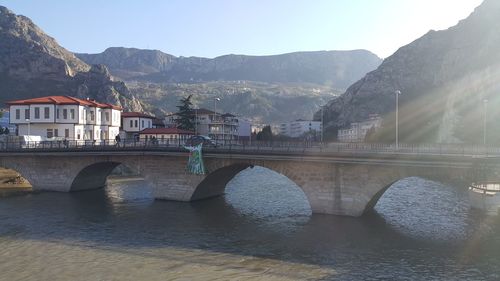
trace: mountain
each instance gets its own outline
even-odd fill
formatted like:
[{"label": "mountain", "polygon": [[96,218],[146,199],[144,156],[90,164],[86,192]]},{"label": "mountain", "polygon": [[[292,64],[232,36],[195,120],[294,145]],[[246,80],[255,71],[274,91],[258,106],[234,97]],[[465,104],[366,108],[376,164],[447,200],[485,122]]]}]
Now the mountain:
[{"label": "mountain", "polygon": [[[403,47],[389,57],[377,68],[349,87],[345,93],[329,102],[324,111],[325,126],[328,134],[334,138],[337,129],[349,127],[349,123],[367,119],[369,114],[377,113],[383,116],[383,129],[374,135],[374,140],[392,142],[395,138],[395,90],[402,91],[399,100],[399,119],[400,139],[405,142],[482,143],[485,131],[488,144],[500,144],[500,104],[500,27],[500,0],[485,0],[470,16],[449,29],[440,31],[430,31],[422,37]],[[315,114],[315,118],[321,118],[321,110]]]},{"label": "mountain", "polygon": [[113,47],[106,49],[103,53],[95,54],[75,54],[83,61],[93,64],[104,64],[109,67],[112,74],[127,80],[134,80],[146,82],[165,83],[171,82],[182,83],[217,81],[248,81],[272,83],[311,83],[328,86],[338,89],[344,89],[369,71],[375,69],[382,60],[372,53],[366,50],[338,51],[300,52],[277,55],[265,56],[226,55],[212,59],[196,57],[176,57],[157,50],[142,50],[138,49]]},{"label": "mountain", "polygon": [[319,107],[340,93],[328,87],[311,84],[300,83],[294,84],[289,83],[285,84],[243,81],[214,81],[210,82],[188,83],[165,83],[161,84],[146,82],[127,82],[127,85],[133,94],[142,101],[147,111],[160,115],[177,111],[177,106],[181,98],[191,95],[194,107],[213,109],[216,96],[221,100],[215,105],[218,111],[228,112],[249,118],[258,123],[278,123],[298,119],[310,119]]},{"label": "mountain", "polygon": [[5,7],[0,6],[0,103],[8,100],[29,98],[50,95],[68,95],[83,98],[92,98],[102,102],[106,102],[116,104],[132,110],[142,110],[141,104],[129,91],[125,84],[119,81],[114,81],[107,68],[103,65],[88,65],[63,48],[52,38],[47,35],[28,18],[21,15],[16,15]]}]

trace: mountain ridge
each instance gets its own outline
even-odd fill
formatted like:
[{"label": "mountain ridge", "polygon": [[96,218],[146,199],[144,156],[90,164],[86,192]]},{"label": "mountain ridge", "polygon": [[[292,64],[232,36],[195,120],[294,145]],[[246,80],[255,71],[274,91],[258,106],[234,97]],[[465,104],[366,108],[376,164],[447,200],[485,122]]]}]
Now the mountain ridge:
[{"label": "mountain ridge", "polygon": [[[462,20],[456,25],[445,30],[430,31],[423,36],[400,48],[392,55],[385,59],[377,69],[368,73],[361,79],[349,87],[344,94],[329,102],[324,111],[328,135],[335,137],[336,129],[348,127],[350,123],[365,120],[371,114],[377,113],[383,116],[385,125],[376,141],[394,141],[395,121],[395,91],[400,89],[400,139],[407,142],[428,142],[477,143],[483,140],[477,136],[482,134],[482,126],[476,126],[483,119],[483,100],[489,99],[490,109],[500,105],[497,89],[496,77],[500,74],[500,36],[497,32],[500,28],[500,24],[496,19],[500,17],[500,1],[485,0],[470,16]],[[492,128],[496,128],[493,120],[500,117],[498,113],[490,111],[487,122]],[[491,142],[500,142],[500,135],[496,131],[487,138]],[[314,118],[321,118],[321,113],[317,112]]]},{"label": "mountain ridge", "polygon": [[59,45],[55,39],[49,36],[28,18],[24,16],[15,14],[5,7],[0,5],[0,101],[4,102],[8,100],[21,99],[52,95],[69,95],[84,98],[89,97],[104,102],[116,104],[131,110],[141,110],[142,106],[129,91],[123,82],[114,80],[105,65],[89,65],[78,59],[75,55]]},{"label": "mountain ridge", "polygon": [[212,58],[175,56],[156,50],[146,50],[134,48],[112,47],[99,54],[75,54],[79,58],[88,63],[99,63],[107,65],[113,74],[126,80],[148,81],[157,83],[172,82],[188,83],[193,82],[222,81],[232,81],[243,80],[261,82],[300,82],[322,84],[342,89],[369,71],[377,67],[381,61],[376,55],[366,50],[334,51],[296,52],[282,54],[261,56],[230,54]]}]

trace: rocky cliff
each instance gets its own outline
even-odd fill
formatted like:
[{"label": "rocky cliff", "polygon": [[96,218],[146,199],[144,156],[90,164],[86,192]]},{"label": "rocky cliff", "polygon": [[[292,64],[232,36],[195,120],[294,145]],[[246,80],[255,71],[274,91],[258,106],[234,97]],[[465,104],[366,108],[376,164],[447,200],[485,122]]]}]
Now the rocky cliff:
[{"label": "rocky cliff", "polygon": [[125,79],[159,83],[172,82],[179,82],[234,81],[242,80],[273,83],[311,83],[328,86],[338,89],[344,89],[369,71],[375,69],[382,60],[367,50],[339,51],[300,52],[279,55],[265,56],[227,55],[212,59],[196,57],[177,57],[154,50],[142,50],[130,48],[108,48],[101,54],[77,54],[78,57],[88,63],[97,63],[107,65],[113,74]]},{"label": "rocky cliff", "polygon": [[[500,0],[486,0],[466,19],[461,21],[455,26],[443,31],[429,31],[426,35],[403,47],[387,59],[376,69],[349,87],[343,95],[329,102],[324,111],[327,131],[332,138],[338,128],[348,127],[351,122],[359,121],[367,118],[369,114],[378,113],[384,117],[384,127],[376,136],[375,141],[395,141],[395,90],[401,90],[399,119],[400,137],[405,142],[453,142],[482,143],[485,126],[488,143],[500,143],[500,113],[498,109],[500,105],[500,31]],[[321,112],[316,112],[315,118],[321,118]]]},{"label": "rocky cliff", "polygon": [[83,98],[89,97],[104,102],[114,103],[132,110],[141,110],[141,104],[133,97],[124,83],[113,80],[106,67],[102,65],[96,65],[90,66],[59,45],[55,40],[47,35],[28,18],[21,15],[16,15],[6,8],[0,5],[0,103],[8,100],[28,98],[50,95],[68,95]]}]

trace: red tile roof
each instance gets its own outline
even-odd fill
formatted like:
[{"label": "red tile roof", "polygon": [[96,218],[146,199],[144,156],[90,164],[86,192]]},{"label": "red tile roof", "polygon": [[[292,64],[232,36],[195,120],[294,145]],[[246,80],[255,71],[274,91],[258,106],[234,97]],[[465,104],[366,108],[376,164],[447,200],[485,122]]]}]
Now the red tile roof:
[{"label": "red tile roof", "polygon": [[148,128],[143,130],[138,134],[177,134],[194,135],[194,133],[193,131],[189,131],[176,128]]},{"label": "red tile roof", "polygon": [[30,99],[19,100],[9,101],[5,104],[12,105],[22,105],[41,104],[45,104],[68,105],[78,105],[95,107],[104,108],[110,108],[118,110],[123,110],[120,106],[104,103],[100,103],[93,100],[88,100],[90,99],[85,100],[69,96],[45,96],[47,97],[42,97]]},{"label": "red tile roof", "polygon": [[146,113],[134,112],[124,112],[120,115],[123,117],[139,117],[144,118],[155,119],[155,117],[150,115],[144,114]]}]

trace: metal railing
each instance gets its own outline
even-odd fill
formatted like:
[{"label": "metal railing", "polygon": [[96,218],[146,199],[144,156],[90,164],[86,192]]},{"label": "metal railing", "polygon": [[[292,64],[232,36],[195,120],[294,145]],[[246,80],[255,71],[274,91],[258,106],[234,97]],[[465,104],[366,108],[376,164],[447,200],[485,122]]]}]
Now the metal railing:
[{"label": "metal railing", "polygon": [[[358,143],[327,143],[296,141],[228,141],[224,142],[220,141],[215,145],[204,146],[203,149],[212,153],[260,153],[315,154],[323,155],[343,153],[356,154],[391,154],[424,155],[477,156],[483,156],[500,157],[500,147],[472,145],[438,144],[420,144],[416,145],[406,144],[401,144],[396,148],[394,144]],[[118,142],[111,140],[103,140],[97,141],[83,140],[40,141],[22,142],[6,141],[0,142],[0,153],[5,152],[69,151],[136,151],[143,150],[166,151],[188,151],[183,148],[185,140],[175,139],[141,140],[128,139]]]}]

